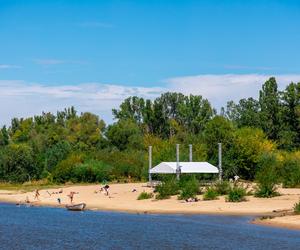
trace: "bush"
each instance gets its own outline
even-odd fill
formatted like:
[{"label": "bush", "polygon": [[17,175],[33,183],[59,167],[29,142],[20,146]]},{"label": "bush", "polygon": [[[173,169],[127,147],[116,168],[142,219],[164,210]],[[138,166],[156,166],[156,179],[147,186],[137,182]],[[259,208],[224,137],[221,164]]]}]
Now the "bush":
[{"label": "bush", "polygon": [[193,178],[189,180],[185,182],[184,182],[181,188],[181,192],[179,196],[178,195],[178,199],[183,200],[190,198],[195,198],[195,197],[199,192],[199,181],[195,178]]},{"label": "bush", "polygon": [[138,200],[140,200],[149,199],[153,197],[153,194],[151,193],[144,192],[140,193],[140,194],[137,199]]},{"label": "bush", "polygon": [[300,186],[300,160],[295,158],[293,159],[289,158],[291,159],[286,159],[283,163],[282,171],[281,173],[283,186],[288,188],[292,188]]},{"label": "bush", "polygon": [[294,211],[296,214],[300,214],[300,201],[294,205]]},{"label": "bush", "polygon": [[230,183],[227,181],[220,181],[216,182],[216,183],[214,187],[216,192],[220,195],[224,195],[228,194],[231,188]]},{"label": "bush", "polygon": [[166,199],[170,198],[170,196],[178,194],[179,190],[179,186],[177,181],[175,178],[171,178],[171,179],[165,181],[161,184],[156,187],[155,192],[157,192],[156,199]]},{"label": "bush", "polygon": [[92,160],[85,162],[82,164],[77,165],[74,169],[73,176],[76,181],[81,182],[101,182],[105,180],[110,180],[111,168],[110,166],[100,161]]},{"label": "bush", "polygon": [[256,175],[257,186],[255,194],[256,197],[268,198],[273,197],[279,195],[276,191],[276,184],[278,184],[278,175],[276,169],[276,160],[275,156],[271,155],[265,155],[260,161],[260,169]]},{"label": "bush", "polygon": [[234,185],[230,190],[227,197],[226,196],[226,201],[229,202],[239,202],[247,200],[245,198],[247,191],[246,193],[246,189],[240,186]]},{"label": "bush", "polygon": [[65,182],[73,179],[73,173],[75,166],[76,166],[83,163],[83,158],[81,155],[77,155],[73,154],[66,159],[60,162],[54,169],[52,175],[53,173],[53,180],[55,180],[57,182]]},{"label": "bush", "polygon": [[215,188],[209,187],[206,191],[203,196],[203,200],[216,200],[218,196],[218,192],[214,189]]}]

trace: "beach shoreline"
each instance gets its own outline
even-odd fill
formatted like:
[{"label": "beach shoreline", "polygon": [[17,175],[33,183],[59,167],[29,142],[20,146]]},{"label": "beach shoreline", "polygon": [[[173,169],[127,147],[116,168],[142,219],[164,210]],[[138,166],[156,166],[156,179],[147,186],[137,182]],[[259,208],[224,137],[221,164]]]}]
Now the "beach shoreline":
[{"label": "beach shoreline", "polygon": [[[300,230],[300,216],[295,215],[290,219],[290,215],[282,216],[288,211],[292,211],[293,205],[300,200],[300,189],[280,189],[281,196],[270,198],[258,198],[251,196],[246,197],[248,201],[235,203],[225,202],[225,197],[221,196],[218,200],[208,201],[202,201],[202,195],[198,196],[200,202],[186,202],[178,200],[176,196],[166,200],[155,200],[154,198],[147,200],[137,200],[138,195],[143,191],[152,192],[153,188],[147,187],[145,183],[128,183],[126,184],[110,184],[109,197],[100,191],[100,185],[80,185],[63,187],[63,194],[58,192],[62,188],[57,188],[44,190],[40,190],[40,196],[39,201],[34,200],[35,192],[24,192],[0,190],[0,202],[14,204],[63,208],[69,203],[68,194],[72,191],[76,192],[74,199],[74,203],[81,203],[83,202],[87,204],[87,210],[96,211],[104,211],[119,212],[139,214],[172,214],[195,215],[217,215],[240,216],[249,216],[256,217],[250,223],[261,225],[287,228]],[[57,201],[58,197],[62,200],[60,205]],[[24,201],[28,198],[31,202],[29,204]],[[269,217],[272,219],[260,219],[263,217]]]}]

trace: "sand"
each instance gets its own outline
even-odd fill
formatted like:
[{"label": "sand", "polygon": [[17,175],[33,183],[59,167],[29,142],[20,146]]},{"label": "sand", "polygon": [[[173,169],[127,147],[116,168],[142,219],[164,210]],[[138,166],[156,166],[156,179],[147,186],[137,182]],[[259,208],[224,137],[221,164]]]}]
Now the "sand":
[{"label": "sand", "polygon": [[[166,200],[155,200],[154,198],[146,200],[137,200],[138,195],[143,191],[152,192],[152,188],[146,187],[146,183],[132,183],[128,184],[110,184],[109,196],[105,196],[105,192],[99,192],[101,186],[97,185],[75,186],[63,188],[63,194],[55,194],[61,189],[56,189],[40,190],[40,201],[34,200],[34,192],[24,193],[0,190],[0,201],[4,202],[19,203],[24,203],[27,196],[33,205],[64,206],[70,203],[68,195],[71,191],[78,192],[74,197],[74,203],[79,203],[83,202],[87,204],[87,208],[93,210],[102,210],[117,211],[139,213],[168,213],[191,214],[210,214],[243,215],[255,215],[259,216],[266,215],[278,215],[278,212],[285,211],[291,211],[295,203],[299,201],[300,195],[300,189],[281,189],[277,190],[283,195],[277,197],[269,198],[257,198],[249,195],[246,202],[235,203],[225,202],[225,196],[221,196],[218,200],[208,201],[203,201],[201,195],[198,196],[200,202],[186,202],[178,200],[176,196]],[[291,225],[291,227],[300,229],[300,216],[286,216],[282,217],[277,217],[273,219],[261,220],[257,223],[262,224],[280,226],[285,223]],[[58,204],[57,199],[61,199],[61,205]],[[138,191],[132,192],[133,188]]]}]

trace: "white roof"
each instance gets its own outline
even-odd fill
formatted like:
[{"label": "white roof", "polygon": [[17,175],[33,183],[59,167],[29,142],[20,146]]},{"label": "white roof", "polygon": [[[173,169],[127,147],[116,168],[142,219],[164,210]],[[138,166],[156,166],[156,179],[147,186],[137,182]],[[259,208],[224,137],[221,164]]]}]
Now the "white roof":
[{"label": "white roof", "polygon": [[[180,170],[181,168],[181,173],[219,173],[219,172],[218,168],[207,162],[179,162]],[[156,174],[155,173],[165,174],[169,174],[176,173],[176,169],[177,163],[175,162],[161,162],[161,163],[154,167],[155,168],[150,169],[150,173]]]}]

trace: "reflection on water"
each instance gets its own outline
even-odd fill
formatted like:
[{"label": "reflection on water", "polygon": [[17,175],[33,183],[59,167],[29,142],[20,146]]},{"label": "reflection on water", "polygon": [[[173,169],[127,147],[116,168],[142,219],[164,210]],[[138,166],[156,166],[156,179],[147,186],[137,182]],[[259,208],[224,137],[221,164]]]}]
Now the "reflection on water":
[{"label": "reflection on water", "polygon": [[145,215],[105,212],[69,212],[63,209],[28,207],[18,207],[6,204],[0,204],[0,249],[127,249],[251,249],[300,249],[300,232],[291,230],[266,227],[249,224],[250,217],[233,216],[179,215]]}]

